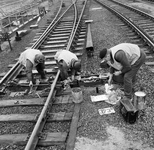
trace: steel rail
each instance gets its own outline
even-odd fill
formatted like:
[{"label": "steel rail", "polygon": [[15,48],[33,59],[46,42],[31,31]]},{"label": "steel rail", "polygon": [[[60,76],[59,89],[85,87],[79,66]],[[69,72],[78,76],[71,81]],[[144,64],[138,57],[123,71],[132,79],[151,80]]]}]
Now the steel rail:
[{"label": "steel rail", "polygon": [[[61,15],[57,21],[56,20],[56,19],[60,13],[62,6],[63,1],[61,1],[61,5],[57,14],[53,20],[47,28],[40,37],[31,47],[33,49],[35,49],[39,47],[44,41],[46,37],[50,34],[49,31],[57,25],[57,24],[62,18],[66,13],[74,4],[74,3],[69,6],[67,10],[66,8],[66,11]],[[19,60],[7,73],[0,81],[0,86],[7,81],[7,77],[8,79],[10,75],[11,77],[11,74],[15,74],[13,73],[16,68],[19,64]],[[22,70],[23,67],[21,66],[20,70]],[[72,31],[72,35],[73,33],[74,28]],[[74,24],[75,26],[76,21]]]},{"label": "steel rail", "polygon": [[81,23],[81,19],[82,19],[85,8],[87,1],[88,0],[85,0],[85,2],[82,10],[80,15],[75,29],[72,35],[70,36],[72,37],[69,41],[66,49],[69,50],[71,49],[74,37],[76,39],[79,37],[75,37],[75,35],[78,36],[77,33],[80,33],[76,31],[80,29],[79,24]]},{"label": "steel rail", "polygon": [[44,41],[46,37],[51,33],[48,32],[52,30],[51,29],[55,27],[57,25],[67,12],[73,5],[72,3],[61,16],[56,20],[56,17],[55,20],[52,21],[52,22],[47,28],[39,39],[33,44],[31,48],[35,48],[40,46]]},{"label": "steel rail", "polygon": [[75,6],[76,1],[73,2],[73,0],[72,0],[73,4],[75,11],[75,16],[74,20],[75,20],[73,25],[73,29],[71,33],[69,41],[68,42],[68,46],[67,44],[66,50],[69,50],[70,48],[70,43],[69,45],[70,41],[72,41],[73,36],[77,22],[77,17],[78,13],[77,15],[77,9],[76,4]]},{"label": "steel rail", "polygon": [[90,25],[93,20],[88,20],[84,22],[86,23],[88,27],[87,36],[86,49],[88,52],[92,52],[94,50],[93,45],[91,32],[90,27]]},{"label": "steel rail", "polygon": [[[73,150],[74,148],[75,138],[71,138],[73,137],[76,137],[77,127],[78,118],[80,109],[80,104],[76,104],[74,109],[75,111],[73,115],[73,122],[71,124],[70,131],[68,137],[66,146],[66,150]],[[77,30],[79,27],[79,25],[81,21],[85,8],[86,4],[87,4],[87,0],[85,0],[85,2],[79,18],[75,29],[72,36],[71,37],[69,41],[69,43],[67,47],[67,50],[70,50],[73,42],[73,39],[76,38],[75,35],[78,31]],[[71,132],[73,131],[75,130],[75,132]],[[75,5],[75,2],[74,3]]]},{"label": "steel rail", "polygon": [[[41,123],[42,125],[43,120],[45,117],[47,113],[47,109],[48,109],[51,98],[55,89],[56,84],[59,77],[60,72],[58,69],[58,73],[57,73],[55,78],[51,86],[51,89],[48,96],[43,108],[40,115],[39,116],[38,120],[37,121],[30,137],[26,145],[25,150],[35,150],[36,144],[37,143],[39,139],[38,135],[38,131],[40,128]],[[34,144],[34,140],[36,141]]]},{"label": "steel rail", "polygon": [[[38,132],[40,132],[40,127],[43,121],[43,118],[44,120],[45,121],[44,117],[45,118],[47,113],[47,109],[49,105],[49,103],[52,99],[53,93],[58,79],[59,77],[60,71],[59,69],[54,80],[51,86],[51,89],[49,93],[48,97],[44,106],[41,112],[41,114],[40,114],[36,124],[31,135],[30,136],[30,137],[26,145],[25,150],[34,150],[38,141]],[[68,10],[67,8],[67,11],[71,8],[70,6]],[[62,16],[67,12],[65,10],[65,12]],[[61,16],[60,19],[62,18]],[[58,21],[59,23],[59,20]],[[71,39],[71,36],[70,37]]]},{"label": "steel rail", "polygon": [[131,6],[126,5],[122,3],[118,2],[114,0],[111,0],[111,1],[120,5],[124,7],[132,10],[138,13],[138,14],[142,14],[141,15],[151,19],[152,20],[154,20],[154,17],[151,15],[145,12],[143,12],[143,11],[138,9]]},{"label": "steel rail", "polygon": [[[42,127],[44,124],[46,120],[47,113],[48,113],[47,111],[49,107],[49,102],[52,101],[53,93],[54,95],[55,86],[59,77],[60,71],[59,69],[54,80],[51,86],[51,89],[48,96],[43,108],[40,114],[33,130],[30,136],[26,145],[25,150],[33,150],[35,149],[39,139],[39,134],[37,134],[41,131]],[[59,20],[55,21],[53,24],[49,24],[52,26],[50,26],[46,29],[41,37],[33,44],[32,48],[36,48],[40,46],[42,43],[44,39],[45,41],[46,36],[48,36],[50,30],[55,27],[56,24],[59,23],[60,20],[60,18],[61,20],[65,13],[63,13],[63,14],[59,19]],[[77,10],[75,4],[76,0],[69,8],[72,8],[70,7],[74,6],[75,13],[75,17],[73,18],[77,18],[75,20],[74,22],[74,25],[75,26],[77,21],[76,20],[78,19],[77,16]],[[72,35],[71,33],[71,36],[68,38],[72,38],[73,33]],[[20,64],[18,62],[16,67]],[[74,31],[75,27],[73,29]],[[13,69],[12,72],[13,74]],[[69,10],[68,8],[67,10]],[[67,12],[66,10],[65,12]]]},{"label": "steel rail", "polygon": [[99,3],[114,13],[124,21],[132,28],[136,31],[136,33],[140,35],[144,40],[145,41],[148,43],[151,48],[154,48],[154,40],[148,35],[146,34],[148,33],[146,33],[139,27],[128,18],[124,16],[122,15],[124,14],[122,14],[116,10],[112,8],[111,8],[105,4],[97,0],[94,0]]},{"label": "steel rail", "polygon": [[[58,17],[59,14],[61,10],[62,6],[63,0],[61,0],[61,4],[59,8],[59,11],[58,11],[56,16],[54,18],[52,22],[51,22],[47,28],[39,38],[31,47],[33,49],[34,49],[38,47],[42,44],[43,41],[41,40],[45,39],[46,35],[47,37],[47,31],[48,33],[50,29],[51,31],[51,28],[55,26],[57,22],[56,21],[55,23],[56,17]],[[2,86],[2,84],[6,82],[7,78],[9,78],[10,75],[11,77],[11,73],[12,75],[14,71],[20,63],[19,62],[18,60],[16,63],[6,74],[0,81],[0,86]],[[21,66],[20,70],[22,70],[23,67]]]}]

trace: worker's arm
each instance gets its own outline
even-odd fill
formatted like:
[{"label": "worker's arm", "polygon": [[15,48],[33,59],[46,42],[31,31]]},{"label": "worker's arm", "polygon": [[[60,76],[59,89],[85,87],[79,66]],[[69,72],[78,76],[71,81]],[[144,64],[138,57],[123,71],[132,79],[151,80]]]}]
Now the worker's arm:
[{"label": "worker's arm", "polygon": [[68,78],[68,67],[66,63],[64,62],[66,61],[61,60],[58,62],[57,60],[56,62],[58,66],[59,70],[60,68],[61,74],[63,77],[61,78],[66,79]]},{"label": "worker's arm", "polygon": [[115,60],[120,63],[123,67],[122,68],[121,73],[125,73],[131,70],[131,65],[128,60],[124,51],[121,50],[119,51],[115,54]]},{"label": "worker's arm", "polygon": [[109,68],[110,74],[112,74],[117,70],[111,66],[110,65],[110,70]]},{"label": "worker's arm", "polygon": [[75,78],[75,73],[76,73],[75,69],[72,69],[71,72],[71,76],[72,82]]}]

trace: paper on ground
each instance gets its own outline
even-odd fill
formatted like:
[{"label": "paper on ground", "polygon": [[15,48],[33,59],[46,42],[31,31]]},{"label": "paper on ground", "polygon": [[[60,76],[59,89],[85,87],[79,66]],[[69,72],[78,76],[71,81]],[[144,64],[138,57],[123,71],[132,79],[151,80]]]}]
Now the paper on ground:
[{"label": "paper on ground", "polygon": [[94,102],[103,101],[108,100],[108,95],[102,94],[104,95],[91,96],[91,101]]},{"label": "paper on ground", "polygon": [[115,100],[109,100],[109,99],[104,102],[106,102],[110,104],[114,105],[118,102],[120,101],[121,97],[117,97],[117,99]]},{"label": "paper on ground", "polygon": [[115,113],[115,111],[113,107],[107,107],[109,108],[98,109],[98,111],[100,115],[107,114]]}]

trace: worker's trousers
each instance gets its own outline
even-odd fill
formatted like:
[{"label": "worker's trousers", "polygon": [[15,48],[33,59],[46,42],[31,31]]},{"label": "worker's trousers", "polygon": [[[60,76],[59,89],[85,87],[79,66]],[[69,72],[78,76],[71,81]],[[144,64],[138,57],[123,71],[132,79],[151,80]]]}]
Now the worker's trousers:
[{"label": "worker's trousers", "polygon": [[45,67],[43,63],[39,63],[36,67],[36,69],[41,76],[41,79],[46,79],[46,77],[44,69]]}]

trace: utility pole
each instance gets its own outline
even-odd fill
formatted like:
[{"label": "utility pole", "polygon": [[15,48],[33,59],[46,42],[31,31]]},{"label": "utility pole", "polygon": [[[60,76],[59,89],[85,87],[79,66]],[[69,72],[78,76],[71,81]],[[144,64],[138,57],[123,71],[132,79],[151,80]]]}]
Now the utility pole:
[{"label": "utility pole", "polygon": [[5,32],[6,40],[7,38],[10,48],[11,52],[13,50],[11,44],[10,40],[11,42],[8,32]]}]

